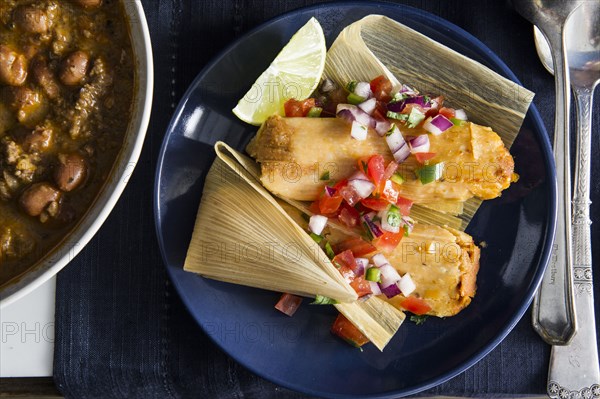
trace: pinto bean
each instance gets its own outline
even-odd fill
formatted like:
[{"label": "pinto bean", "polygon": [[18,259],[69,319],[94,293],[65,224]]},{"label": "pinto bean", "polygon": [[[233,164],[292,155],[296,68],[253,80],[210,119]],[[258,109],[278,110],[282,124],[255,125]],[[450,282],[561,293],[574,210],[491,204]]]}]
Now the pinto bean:
[{"label": "pinto bean", "polygon": [[16,113],[17,118],[20,123],[27,127],[33,128],[44,119],[49,110],[49,103],[41,93],[40,91],[32,89],[28,87],[23,86],[21,87],[8,87],[3,90],[2,95],[3,98],[8,98],[8,102],[12,107]]},{"label": "pinto bean", "polygon": [[49,29],[49,18],[43,10],[32,6],[20,6],[15,9],[13,16],[16,25],[24,31],[30,33],[46,33]]},{"label": "pinto bean", "polygon": [[40,216],[44,210],[54,202],[58,201],[61,196],[61,192],[49,184],[50,183],[37,183],[32,185],[22,193],[19,199],[19,204],[22,210],[30,216]]},{"label": "pinto bean", "polygon": [[20,86],[25,83],[27,76],[27,61],[24,55],[20,54],[13,50],[8,46],[0,43],[0,83],[12,86]]},{"label": "pinto bean", "polygon": [[54,171],[54,179],[58,187],[63,191],[68,192],[74,190],[84,182],[87,175],[87,163],[83,157],[75,152],[70,154],[59,154],[58,159],[59,159],[59,163]]},{"label": "pinto bean", "polygon": [[23,138],[21,144],[24,149],[29,153],[38,152],[43,152],[47,150],[50,146],[52,141],[53,134],[52,130],[47,128],[41,127],[37,127],[33,130],[28,132]]},{"label": "pinto bean", "polygon": [[48,65],[45,59],[41,58],[36,58],[32,65],[31,70],[36,81],[41,86],[45,93],[50,99],[54,99],[58,97],[60,93],[60,89],[57,81],[53,72]]},{"label": "pinto bean", "polygon": [[89,62],[89,56],[86,52],[80,51],[75,51],[65,58],[62,63],[59,77],[62,83],[69,86],[79,85],[86,76]]}]

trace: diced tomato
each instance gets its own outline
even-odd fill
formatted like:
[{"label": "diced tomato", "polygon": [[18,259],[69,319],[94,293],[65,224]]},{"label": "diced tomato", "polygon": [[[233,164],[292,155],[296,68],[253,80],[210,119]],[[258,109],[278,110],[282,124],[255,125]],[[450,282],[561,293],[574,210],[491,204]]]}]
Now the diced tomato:
[{"label": "diced tomato", "polygon": [[403,216],[407,216],[410,214],[410,210],[414,202],[410,200],[403,197],[399,196],[397,201],[396,202],[397,207],[399,208],[400,212]]},{"label": "diced tomato", "polygon": [[452,108],[450,108],[442,107],[439,111],[438,113],[444,116],[449,119],[450,119],[455,117],[455,110]]},{"label": "diced tomato", "polygon": [[368,165],[370,158],[371,157],[360,157],[357,162],[358,170],[366,175],[368,174]]},{"label": "diced tomato", "polygon": [[390,161],[390,162],[386,168],[384,174],[382,178],[382,180],[387,180],[391,178],[398,168],[399,164],[398,163],[394,161]]},{"label": "diced tomato", "polygon": [[319,213],[322,215],[332,215],[336,213],[340,207],[343,200],[343,197],[337,193],[332,196],[330,196],[325,193],[321,197],[318,202],[319,202]]},{"label": "diced tomato", "polygon": [[439,110],[443,107],[444,100],[444,96],[439,96],[431,99],[432,104],[431,108],[428,109],[426,113],[426,117],[432,117],[438,114]]},{"label": "diced tomato", "polygon": [[332,187],[336,190],[337,191],[338,191],[347,185],[348,181],[347,179],[343,179],[339,181]]},{"label": "diced tomato", "polygon": [[361,238],[353,238],[341,242],[335,245],[334,249],[336,253],[342,252],[348,250],[352,252],[355,257],[363,257],[372,253],[377,250],[375,246]]},{"label": "diced tomato", "polygon": [[372,210],[378,211],[385,210],[389,205],[389,201],[386,200],[381,198],[368,198],[361,200],[361,204],[366,207]]},{"label": "diced tomato", "polygon": [[339,190],[340,195],[343,197],[350,206],[354,206],[356,204],[361,200],[360,196],[352,186],[346,185]]},{"label": "diced tomato", "polygon": [[341,338],[350,344],[356,347],[360,347],[369,342],[369,339],[356,327],[345,317],[340,313],[331,327],[331,332],[335,335]]},{"label": "diced tomato", "polygon": [[346,203],[341,205],[341,209],[338,218],[344,224],[349,227],[355,227],[358,223],[360,218],[360,214],[355,208],[350,206]]},{"label": "diced tomato", "polygon": [[378,121],[385,121],[387,120],[385,114],[386,116],[386,112],[385,111],[381,112],[377,107],[373,112],[371,116]]},{"label": "diced tomato", "polygon": [[300,101],[299,100],[291,99],[285,102],[284,106],[285,112],[286,117],[305,117],[308,113],[311,108],[315,106],[315,98],[308,98],[308,99]]},{"label": "diced tomato", "polygon": [[415,108],[419,111],[424,114],[426,113],[424,108],[418,104],[412,103],[410,103],[405,105],[401,112],[403,114],[410,114],[413,108]]},{"label": "diced tomato", "polygon": [[367,170],[367,174],[372,181],[376,186],[379,185],[385,172],[385,161],[382,155],[374,155],[369,158],[367,165],[368,165]]},{"label": "diced tomato", "polygon": [[383,186],[381,196],[390,203],[396,203],[397,200],[399,195],[399,190],[398,185],[390,180],[386,180]]},{"label": "diced tomato", "polygon": [[340,268],[345,267],[353,271],[356,269],[356,262],[353,254],[351,250],[346,250],[339,253],[331,260],[333,264]]},{"label": "diced tomato", "polygon": [[284,292],[275,306],[276,309],[289,316],[292,316],[296,312],[300,305],[303,299],[302,297],[287,293]]},{"label": "diced tomato", "polygon": [[[338,270],[348,284],[352,283],[356,275],[354,270],[346,266],[339,266]],[[336,265],[338,264],[333,263]]]},{"label": "diced tomato", "polygon": [[398,233],[395,233],[384,231],[384,234],[377,238],[373,240],[373,244],[381,251],[387,253],[391,253],[397,247],[401,240],[404,234],[402,230]]},{"label": "diced tomato", "polygon": [[371,91],[373,92],[374,96],[377,100],[387,102],[391,100],[391,92],[393,87],[391,81],[384,76],[385,75],[381,75],[371,80],[370,85]]},{"label": "diced tomato", "polygon": [[312,202],[309,208],[309,211],[313,214],[320,214],[320,208],[319,203],[320,205],[320,200],[316,200]]},{"label": "diced tomato", "polygon": [[440,109],[443,107],[444,101],[445,100],[444,96],[440,95],[431,99],[432,105],[432,107],[439,110]]},{"label": "diced tomato", "polygon": [[381,101],[377,101],[376,103],[376,107],[372,115],[375,119],[383,121],[387,119],[386,115],[388,110],[387,107],[386,102]]},{"label": "diced tomato", "polygon": [[352,288],[356,291],[358,297],[361,297],[372,293],[370,285],[368,281],[362,276],[358,276],[354,278],[354,279],[350,284]]},{"label": "diced tomato", "polygon": [[425,152],[421,153],[418,153],[414,154],[416,159],[419,163],[423,164],[432,159],[436,156],[436,153],[432,152]]},{"label": "diced tomato", "polygon": [[432,309],[430,305],[424,300],[414,296],[410,296],[400,301],[400,306],[406,310],[413,313],[417,315],[422,315],[428,313]]}]

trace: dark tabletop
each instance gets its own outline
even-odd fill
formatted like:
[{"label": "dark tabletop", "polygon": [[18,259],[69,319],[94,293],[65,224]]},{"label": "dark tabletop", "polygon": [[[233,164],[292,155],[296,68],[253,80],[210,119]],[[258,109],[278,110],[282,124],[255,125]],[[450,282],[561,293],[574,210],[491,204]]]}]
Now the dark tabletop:
[{"label": "dark tabletop", "polygon": [[[307,0],[260,1],[256,0],[143,0],[152,40],[155,68],[154,100],[151,119],[143,152],[127,188],[112,213],[94,239],[58,276],[57,291],[54,379],[59,389],[66,397],[164,398],[169,397],[230,398],[298,398],[303,396],[278,387],[250,373],[216,347],[194,322],[171,286],[160,256],[154,227],[152,193],[158,151],[173,110],[190,83],[208,61],[231,42],[259,24],[286,11],[320,2]],[[483,0],[407,0],[396,2],[423,9],[448,20],[477,37],[493,51],[512,69],[523,85],[536,93],[534,101],[550,134],[553,130],[554,100],[553,78],[543,69],[535,53],[531,25],[514,12],[507,1]],[[422,395],[491,396],[541,395],[545,392],[549,349],[532,330],[529,311],[512,333],[484,359],[462,374]],[[592,220],[597,221],[600,204],[600,185],[592,183]],[[599,116],[594,114],[594,136],[592,155],[600,152],[598,137]],[[592,156],[592,182],[600,173],[600,160]],[[600,222],[592,225],[592,242],[598,242]],[[595,245],[593,259],[600,259],[599,245]]]}]

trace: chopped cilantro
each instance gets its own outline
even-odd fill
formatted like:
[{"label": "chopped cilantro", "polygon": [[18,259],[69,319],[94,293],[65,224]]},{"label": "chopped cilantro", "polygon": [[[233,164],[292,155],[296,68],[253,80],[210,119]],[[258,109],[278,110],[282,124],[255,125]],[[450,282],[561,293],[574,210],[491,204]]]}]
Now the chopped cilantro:
[{"label": "chopped cilantro", "polygon": [[428,315],[411,315],[410,317],[410,321],[414,322],[417,325],[421,325],[425,322],[428,317]]},{"label": "chopped cilantro", "polygon": [[317,294],[314,301],[309,304],[314,305],[327,305],[340,303],[337,300],[324,296]]}]

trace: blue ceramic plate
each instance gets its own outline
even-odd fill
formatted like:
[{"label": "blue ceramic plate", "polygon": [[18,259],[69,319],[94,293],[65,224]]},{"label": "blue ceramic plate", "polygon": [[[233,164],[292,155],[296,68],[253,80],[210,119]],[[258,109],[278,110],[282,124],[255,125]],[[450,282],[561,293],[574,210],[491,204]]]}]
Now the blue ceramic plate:
[{"label": "blue ceramic plate", "polygon": [[[290,319],[272,308],[280,295],[276,293],[208,280],[182,270],[206,174],[214,158],[213,144],[220,139],[241,150],[257,130],[235,118],[231,110],[297,29],[314,15],[322,24],[329,45],[345,26],[369,14],[384,14],[517,81],[516,77],[499,58],[479,41],[461,29],[431,14],[405,6],[374,3],[339,3],[321,5],[288,13],[262,25],[233,44],[212,61],[196,78],[176,110],[165,137],[157,169],[155,188],[155,214],[158,237],[163,257],[173,282],[187,307],[206,332],[222,349],[247,368],[279,385],[311,395],[339,398],[368,397],[382,398],[410,394],[437,385],[470,367],[495,347],[508,333],[527,309],[547,263],[554,226],[555,200],[555,178],[549,143],[537,111],[532,106],[512,150],[521,180],[504,193],[501,199],[485,202],[467,230],[477,242],[485,240],[488,245],[482,252],[477,295],[470,306],[458,315],[444,320],[431,318],[421,327],[407,321],[383,352],[368,344],[362,352],[334,338],[328,331],[336,313],[331,307],[304,306]],[[527,158],[526,165],[518,162],[519,154]]]}]

